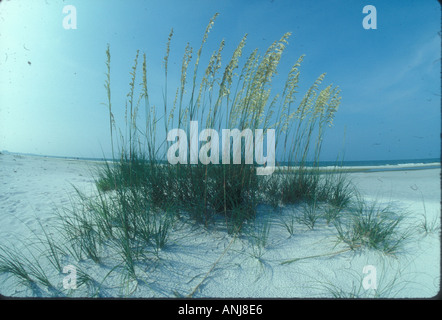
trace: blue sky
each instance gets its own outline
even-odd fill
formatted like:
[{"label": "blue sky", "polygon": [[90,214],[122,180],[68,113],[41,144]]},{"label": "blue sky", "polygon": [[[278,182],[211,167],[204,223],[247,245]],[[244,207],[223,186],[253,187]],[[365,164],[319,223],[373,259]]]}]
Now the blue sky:
[{"label": "blue sky", "polygon": [[[129,72],[137,49],[147,54],[149,85],[151,104],[161,105],[164,82],[162,64],[167,40],[171,27],[175,30],[171,48],[169,89],[173,94],[178,84],[182,57],[186,43],[190,43],[196,51],[199,47],[206,25],[215,12],[220,12],[203,51],[204,62],[225,38],[224,65],[243,35],[248,34],[246,49],[250,52],[257,47],[262,54],[271,43],[288,31],[293,32],[278,69],[282,79],[301,54],[306,54],[301,70],[299,100],[320,73],[327,72],[325,84],[333,83],[341,88],[342,101],[333,127],[327,131],[323,148],[322,160],[334,160],[338,154],[345,153],[345,160],[377,160],[435,158],[440,156],[441,108],[440,75],[441,65],[440,6],[436,0],[388,1],[330,0],[325,1],[297,0],[102,0],[12,0],[0,2],[0,150],[58,156],[99,157],[110,154],[109,127],[104,86],[106,47],[110,43],[112,59],[112,102],[117,116],[124,114],[124,103],[130,80]],[[66,4],[76,6],[77,29],[63,29],[63,8]],[[362,23],[365,15],[362,10],[365,5],[376,6],[377,29],[364,30]]]}]

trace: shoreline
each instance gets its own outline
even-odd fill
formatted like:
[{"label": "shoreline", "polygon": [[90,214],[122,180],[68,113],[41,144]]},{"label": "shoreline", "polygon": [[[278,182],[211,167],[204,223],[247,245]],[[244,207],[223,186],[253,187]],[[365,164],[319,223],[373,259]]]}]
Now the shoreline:
[{"label": "shoreline", "polygon": [[[438,160],[434,158],[430,158],[428,159],[390,160],[375,160],[369,161],[365,160],[347,161],[354,163],[361,163],[360,165],[330,165],[330,161],[322,161],[323,165],[320,164],[317,168],[322,172],[327,173],[332,171],[337,172],[368,172],[391,171],[423,170],[430,169],[441,169],[441,161],[434,161],[426,163],[418,161],[427,160]],[[115,160],[102,158],[92,158],[70,157],[43,155],[28,153],[17,153],[6,151],[0,151],[0,155],[7,155],[23,157],[32,157],[48,159],[54,159],[70,161],[83,161],[93,163],[105,163],[112,162]],[[289,167],[283,164],[276,164],[275,173],[281,170],[292,168],[296,169],[298,166]],[[391,162],[397,162],[400,161],[400,163],[394,164],[364,165],[362,163],[372,162],[378,162],[382,163]],[[310,169],[313,167],[307,165],[303,168]]]}]

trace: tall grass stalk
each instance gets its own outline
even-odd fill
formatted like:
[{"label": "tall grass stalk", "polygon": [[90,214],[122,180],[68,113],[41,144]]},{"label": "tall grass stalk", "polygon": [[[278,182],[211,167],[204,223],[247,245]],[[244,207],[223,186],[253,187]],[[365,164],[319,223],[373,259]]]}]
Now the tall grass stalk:
[{"label": "tall grass stalk", "polygon": [[265,250],[269,244],[269,238],[271,226],[270,221],[266,220],[257,224],[256,221],[252,227],[251,225],[252,231],[251,229],[250,240],[253,256],[260,261],[265,252]]},{"label": "tall grass stalk", "polygon": [[51,281],[47,272],[43,267],[43,262],[41,257],[35,255],[33,249],[36,249],[32,246],[26,246],[24,250],[19,250],[15,247],[8,248],[4,247],[0,247],[0,273],[5,273],[15,278],[21,284],[35,292],[41,291],[39,286],[43,286],[53,294],[57,295],[59,292],[55,285]]},{"label": "tall grass stalk", "polygon": [[436,232],[438,229],[440,232],[440,216],[435,215],[431,221],[428,217],[424,197],[421,191],[421,195],[423,207],[424,211],[421,216],[422,216],[421,220],[419,223],[419,228],[421,232],[425,235],[427,235]]},{"label": "tall grass stalk", "polygon": [[320,217],[320,209],[316,200],[313,200],[303,205],[300,216],[298,216],[296,220],[300,223],[305,225],[310,229],[314,229],[314,227],[317,221]]}]

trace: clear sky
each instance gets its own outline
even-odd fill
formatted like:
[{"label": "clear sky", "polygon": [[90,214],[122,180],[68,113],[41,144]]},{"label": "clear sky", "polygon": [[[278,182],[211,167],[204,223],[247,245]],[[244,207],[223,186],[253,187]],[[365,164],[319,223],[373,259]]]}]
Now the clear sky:
[{"label": "clear sky", "polygon": [[[137,48],[147,54],[151,104],[161,105],[164,79],[162,65],[169,29],[174,28],[170,62],[170,91],[174,92],[180,74],[181,60],[187,41],[197,51],[206,25],[215,12],[220,12],[205,47],[206,61],[222,39],[226,40],[224,64],[244,34],[248,33],[247,50],[259,49],[262,54],[271,43],[289,30],[292,34],[278,70],[283,77],[302,53],[306,55],[301,68],[299,99],[320,73],[327,72],[325,84],[332,83],[341,87],[342,101],[333,127],[327,131],[321,160],[334,160],[337,154],[345,151],[345,160],[379,160],[433,158],[440,156],[441,110],[441,33],[441,15],[439,2],[435,0],[360,0],[92,0],[3,0],[0,4],[0,150],[58,156],[99,157],[110,155],[109,122],[104,84],[106,68],[106,45],[110,44],[112,59],[112,101],[117,114],[122,114],[130,79],[129,74]],[[65,29],[62,22],[67,15],[62,9],[68,4],[76,7],[77,29]],[[377,29],[364,29],[362,21],[368,15],[362,11],[365,5],[375,5]]]}]

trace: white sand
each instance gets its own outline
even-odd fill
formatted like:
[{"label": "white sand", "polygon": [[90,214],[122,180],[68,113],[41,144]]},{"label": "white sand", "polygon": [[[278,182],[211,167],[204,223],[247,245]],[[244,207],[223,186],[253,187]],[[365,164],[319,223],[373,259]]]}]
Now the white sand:
[{"label": "white sand", "polygon": [[[351,173],[350,177],[365,199],[393,204],[396,211],[406,214],[405,224],[416,231],[406,243],[404,250],[395,257],[387,256],[375,251],[348,251],[334,255],[304,259],[288,264],[280,264],[286,260],[338,252],[347,248],[343,243],[336,246],[336,229],[320,221],[312,231],[305,226],[295,223],[295,234],[291,237],[281,221],[288,218],[296,207],[286,207],[277,212],[263,206],[259,208],[258,222],[269,218],[271,227],[268,245],[257,260],[259,249],[251,244],[251,236],[234,239],[224,231],[181,224],[174,230],[170,244],[156,258],[137,269],[140,281],[136,288],[132,282],[122,289],[120,276],[117,271],[109,272],[117,264],[111,255],[100,266],[90,261],[77,262],[71,259],[64,261],[84,270],[103,285],[98,294],[102,297],[113,296],[160,297],[186,296],[195,290],[194,297],[307,298],[332,296],[332,291],[352,292],[364,297],[373,296],[375,290],[363,288],[368,275],[363,273],[364,266],[371,265],[376,268],[376,281],[378,295],[389,297],[428,298],[438,294],[440,286],[440,224],[436,231],[425,235],[417,231],[425,212],[429,221],[439,219],[441,195],[440,182],[440,169],[413,170]],[[43,234],[41,226],[47,227],[55,222],[54,213],[56,208],[70,207],[74,186],[91,195],[94,191],[93,171],[97,162],[2,154],[0,158],[0,246],[15,245],[26,254],[24,247],[32,248],[27,244]],[[14,279],[4,274],[0,276],[0,294],[15,297],[32,295],[51,296],[45,290],[34,292],[18,284]],[[42,258],[42,266],[47,272],[52,282],[62,289],[64,274],[59,274]],[[84,286],[70,292],[72,296],[85,296],[88,292]]]}]

